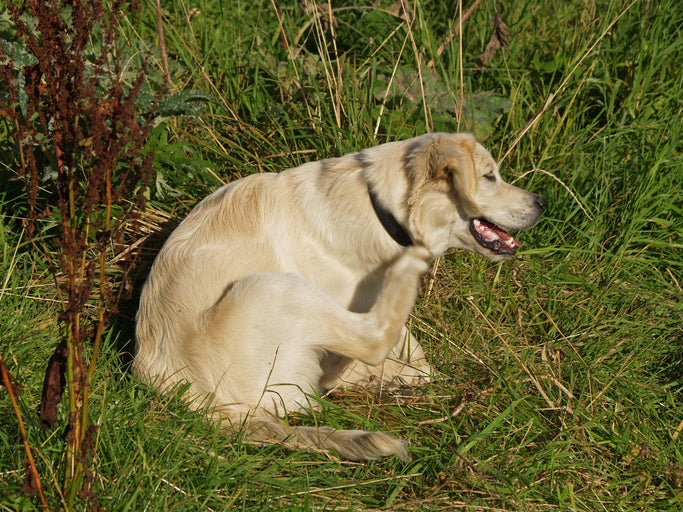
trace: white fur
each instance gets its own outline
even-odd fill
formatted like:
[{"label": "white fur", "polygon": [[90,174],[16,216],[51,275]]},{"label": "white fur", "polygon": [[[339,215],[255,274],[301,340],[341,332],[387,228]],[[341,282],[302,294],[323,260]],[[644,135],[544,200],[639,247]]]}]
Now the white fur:
[{"label": "white fur", "polygon": [[[245,424],[253,440],[276,440],[297,446],[336,450],[342,457],[361,460],[406,453],[403,443],[385,434],[306,427],[288,427],[279,419],[288,412],[316,407],[309,397],[338,385],[415,385],[428,379],[431,372],[420,346],[404,327],[415,301],[420,279],[430,260],[455,247],[477,252],[492,259],[505,258],[478,244],[470,232],[471,219],[482,217],[507,230],[525,229],[536,222],[544,205],[540,198],[503,182],[492,156],[468,134],[431,134],[404,141],[383,144],[355,154],[310,163],[276,174],[255,174],[226,185],[200,202],[169,238],[156,259],[142,293],[137,320],[137,351],[133,368],[136,375],[161,389],[187,380],[193,405],[210,403],[217,419],[228,428]],[[403,248],[387,234],[370,204],[368,185],[382,204],[408,231],[415,245]]]}]

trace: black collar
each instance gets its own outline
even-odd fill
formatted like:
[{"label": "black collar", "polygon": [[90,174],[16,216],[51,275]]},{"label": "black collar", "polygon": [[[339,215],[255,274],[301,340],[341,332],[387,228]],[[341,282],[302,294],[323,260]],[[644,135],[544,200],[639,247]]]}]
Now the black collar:
[{"label": "black collar", "polygon": [[381,224],[394,241],[404,247],[412,246],[413,242],[410,235],[389,210],[382,205],[373,190],[369,183],[368,185],[368,191],[371,203],[376,214]]}]

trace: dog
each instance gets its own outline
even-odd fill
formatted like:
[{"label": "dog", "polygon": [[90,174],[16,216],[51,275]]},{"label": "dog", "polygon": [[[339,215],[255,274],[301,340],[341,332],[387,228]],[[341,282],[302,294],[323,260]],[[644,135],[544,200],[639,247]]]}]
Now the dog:
[{"label": "dog", "polygon": [[405,442],[381,432],[288,425],[282,418],[288,413],[317,409],[316,396],[335,387],[417,385],[430,379],[431,370],[421,347],[405,326],[416,299],[422,276],[433,259],[454,248],[476,252],[494,261],[511,258],[521,244],[507,232],[533,227],[547,204],[544,198],[504,182],[490,153],[469,134],[431,133],[407,140],[386,143],[344,156],[311,162],[282,172],[251,175],[225,185],[201,201],[171,234],[155,259],[142,291],[136,321],[137,346],[132,369],[137,377],[161,390],[185,382],[192,408],[204,407],[223,428],[245,432],[248,439],[259,443],[280,442],[290,447],[337,452],[340,457],[358,462],[394,455],[407,459]]}]

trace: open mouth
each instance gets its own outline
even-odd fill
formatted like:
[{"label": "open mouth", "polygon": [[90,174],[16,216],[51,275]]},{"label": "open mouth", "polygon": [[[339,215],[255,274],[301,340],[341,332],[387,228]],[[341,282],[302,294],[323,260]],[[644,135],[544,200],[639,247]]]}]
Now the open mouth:
[{"label": "open mouth", "polygon": [[497,254],[504,255],[514,255],[517,248],[521,248],[522,244],[496,225],[482,218],[471,220],[470,227],[470,231],[477,242],[482,246]]}]

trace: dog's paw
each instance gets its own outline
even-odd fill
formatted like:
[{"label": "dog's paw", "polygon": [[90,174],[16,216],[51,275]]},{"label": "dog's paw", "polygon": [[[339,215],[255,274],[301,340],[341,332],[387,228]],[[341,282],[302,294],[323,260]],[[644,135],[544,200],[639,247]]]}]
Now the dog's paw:
[{"label": "dog's paw", "polygon": [[434,258],[433,254],[425,247],[420,245],[417,245],[406,248],[406,254],[417,260],[423,261],[428,265]]},{"label": "dog's paw", "polygon": [[422,246],[412,246],[405,249],[405,250],[399,261],[403,261],[406,266],[415,270],[420,274],[428,270],[431,261],[434,258],[429,250]]}]

